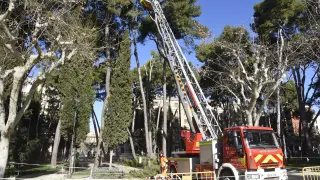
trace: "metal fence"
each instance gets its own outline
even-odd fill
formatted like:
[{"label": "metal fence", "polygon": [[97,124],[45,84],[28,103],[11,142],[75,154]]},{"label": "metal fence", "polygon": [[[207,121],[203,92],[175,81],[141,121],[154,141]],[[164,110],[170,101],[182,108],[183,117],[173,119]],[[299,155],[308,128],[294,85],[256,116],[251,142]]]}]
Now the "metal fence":
[{"label": "metal fence", "polygon": [[320,166],[315,166],[311,167],[304,167],[302,170],[302,175],[304,180],[319,180],[320,178]]},{"label": "metal fence", "polygon": [[[33,179],[37,177],[35,176],[43,176],[58,173],[58,174],[62,174],[66,175],[64,179],[67,179],[67,175],[70,168],[70,167],[62,164],[58,164],[55,169],[51,168],[51,165],[45,164],[34,164],[24,163],[8,162],[7,174],[9,172],[11,177],[4,178],[0,178],[0,180],[5,179]],[[74,175],[86,177],[83,179],[122,179],[126,177],[125,171],[123,166],[115,167],[102,167],[96,168],[88,166],[86,167],[72,167],[74,170],[73,176]],[[47,173],[43,173],[37,174],[42,171],[51,170],[50,169],[55,171],[48,171]],[[28,171],[31,169],[34,171],[36,170],[37,173]],[[15,172],[10,172],[11,168],[13,168]],[[28,177],[21,178],[21,176],[26,176]],[[33,175],[30,178],[29,175]]]},{"label": "metal fence", "polygon": [[[129,177],[125,172],[124,166],[120,166],[116,167],[100,167],[95,169],[92,167],[74,167],[75,171],[75,175],[83,174],[82,175],[81,179],[125,179]],[[320,180],[320,166],[314,166],[310,167],[299,168],[299,170],[290,171],[290,169],[287,173],[290,180],[296,180],[300,179],[309,180]],[[221,179],[223,178],[218,178],[216,173],[212,171],[204,172],[180,173],[167,173],[168,177],[165,179],[176,180],[192,180],[190,179],[198,180],[202,179],[206,180],[210,179],[215,180]],[[19,163],[11,162],[8,164],[17,166],[15,177],[7,178],[4,179],[29,179],[29,177],[21,178],[16,178],[22,175],[25,170],[25,167],[40,167],[46,167],[51,165]],[[70,167],[63,165],[57,165],[57,172],[65,175],[63,179],[67,179],[67,174]],[[161,175],[150,177],[146,179],[162,179]],[[35,175],[32,179],[37,178]],[[239,176],[244,176],[243,174]]]},{"label": "metal fence", "polygon": [[121,179],[125,177],[124,167],[100,167],[98,168],[91,168],[90,179],[109,179],[116,179],[120,178]]}]

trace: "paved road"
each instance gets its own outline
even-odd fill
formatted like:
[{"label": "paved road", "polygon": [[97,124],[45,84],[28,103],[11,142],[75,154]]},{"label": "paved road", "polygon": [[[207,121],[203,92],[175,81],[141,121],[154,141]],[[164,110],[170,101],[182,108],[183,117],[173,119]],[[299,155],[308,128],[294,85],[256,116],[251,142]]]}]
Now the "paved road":
[{"label": "paved road", "polygon": [[302,173],[292,173],[288,172],[288,179],[291,180],[303,180],[303,178]]}]

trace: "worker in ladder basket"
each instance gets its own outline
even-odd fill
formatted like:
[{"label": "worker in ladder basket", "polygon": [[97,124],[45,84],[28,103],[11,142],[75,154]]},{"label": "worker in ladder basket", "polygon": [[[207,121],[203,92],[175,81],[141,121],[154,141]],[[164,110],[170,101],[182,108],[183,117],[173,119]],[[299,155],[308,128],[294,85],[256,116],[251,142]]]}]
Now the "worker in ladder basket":
[{"label": "worker in ladder basket", "polygon": [[161,174],[164,178],[165,177],[167,176],[166,171],[167,173],[168,164],[167,166],[168,161],[166,157],[164,155],[163,151],[160,151],[159,155],[160,157],[160,162]]}]

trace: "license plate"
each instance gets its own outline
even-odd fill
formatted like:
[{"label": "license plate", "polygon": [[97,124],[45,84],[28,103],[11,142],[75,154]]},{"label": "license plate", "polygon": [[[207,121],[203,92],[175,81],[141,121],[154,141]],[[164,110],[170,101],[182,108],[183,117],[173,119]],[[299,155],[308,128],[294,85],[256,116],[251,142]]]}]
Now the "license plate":
[{"label": "license plate", "polygon": [[278,175],[274,174],[267,174],[264,176],[269,177],[276,177]]}]

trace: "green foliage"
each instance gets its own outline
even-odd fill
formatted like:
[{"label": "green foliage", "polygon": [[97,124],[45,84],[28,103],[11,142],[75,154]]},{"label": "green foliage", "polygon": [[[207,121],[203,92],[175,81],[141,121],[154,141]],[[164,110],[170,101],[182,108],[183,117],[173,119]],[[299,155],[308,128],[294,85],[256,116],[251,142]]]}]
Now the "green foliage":
[{"label": "green foliage", "polygon": [[60,167],[54,168],[50,167],[52,166],[48,164],[48,165],[37,166],[33,165],[21,165],[14,167],[16,166],[10,166],[7,170],[5,176],[5,178],[12,177],[20,178],[34,176],[37,174],[40,176],[44,174],[52,174],[57,172],[62,169]]},{"label": "green foliage", "polygon": [[60,71],[58,77],[58,81],[57,86],[60,93],[61,102],[60,115],[62,134],[65,138],[69,137],[73,133],[73,129],[74,121],[75,111],[77,111],[77,118],[78,118],[76,126],[77,137],[76,140],[77,140],[76,144],[78,144],[85,139],[87,134],[89,131],[89,121],[91,113],[91,105],[94,99],[94,93],[92,85],[94,80],[93,71],[92,60],[88,60],[83,57],[76,56],[74,63],[66,63],[64,67]]},{"label": "green foliage", "polygon": [[133,170],[129,172],[129,177],[136,178],[144,178],[154,176],[160,173],[160,170],[159,165],[151,165],[153,166],[148,166],[141,170]]},{"label": "green foliage", "polygon": [[32,101],[29,108],[26,112],[22,118],[22,121],[18,125],[17,131],[13,136],[10,143],[11,149],[9,158],[15,162],[34,163],[38,161],[39,159],[37,156],[40,152],[41,147],[43,147],[43,140],[48,141],[45,137],[37,137],[37,132],[43,129],[47,134],[51,133],[49,128],[46,127],[45,123],[41,123],[37,122],[40,111],[40,101]]},{"label": "green foliage", "polygon": [[296,89],[295,84],[293,80],[291,80],[286,83],[287,84],[282,85],[281,90],[282,90],[281,93],[282,93],[281,98],[280,100],[282,104],[286,104],[286,108],[289,110],[293,110],[294,111],[298,109],[298,102]]},{"label": "green foliage", "polygon": [[[142,167],[144,168],[148,166],[147,162],[147,158],[145,157],[141,157],[141,164],[139,164],[139,158],[133,159],[124,159],[120,160],[120,162],[119,163],[127,166],[134,167]],[[151,162],[152,165],[157,165],[159,164],[156,159],[152,159]]]},{"label": "green foliage", "polygon": [[[157,53],[153,52],[150,53],[153,55],[152,59],[148,60],[141,68],[141,70],[142,80],[145,87],[146,93],[150,102],[154,99],[157,94],[158,96],[163,94],[162,90],[163,84],[163,61]],[[176,94],[175,80],[173,75],[172,74],[170,69],[168,63],[166,63],[166,67],[167,71],[166,72],[167,92],[167,96],[175,96]],[[139,82],[138,78],[138,73],[137,68],[135,68],[131,71],[131,75],[133,82]],[[140,93],[140,89],[139,91],[140,86],[138,83],[136,92],[138,98],[141,98]],[[141,102],[143,101],[138,101]]]},{"label": "green foliage", "polygon": [[[234,47],[238,45],[239,45],[243,46],[245,50],[249,51],[251,46],[250,47],[249,35],[248,31],[243,27],[238,27],[226,26],[219,37],[214,40],[215,41],[209,42],[204,42],[200,44],[196,50],[196,56],[200,62],[204,62],[206,64],[204,65],[209,65],[210,60],[215,60],[217,61],[221,59],[227,59],[231,57],[232,57],[231,52],[231,50],[229,46]],[[230,59],[230,61],[235,61],[234,59]],[[224,46],[228,44],[228,47]]]},{"label": "green foliage", "polygon": [[[165,16],[174,34],[177,39],[184,39],[186,45],[194,46],[194,39],[204,38],[208,36],[208,29],[206,26],[202,25],[195,19],[201,15],[201,9],[199,5],[196,6],[197,0],[162,0],[163,11]],[[139,29],[140,35],[139,39],[142,43],[147,37],[159,37],[157,30],[156,25],[149,16],[146,16],[139,25]]]},{"label": "green foliage", "polygon": [[[42,146],[42,145],[39,139],[27,140],[25,135],[27,134],[28,135],[26,132],[26,128],[23,129],[19,131],[21,132],[18,133],[22,133],[22,137],[21,135],[15,137],[15,141],[14,148],[12,151],[11,157],[13,158],[14,162],[21,162],[26,163],[31,162],[31,163],[38,159],[31,159],[34,158],[36,154],[37,154],[41,151],[39,151]],[[22,144],[17,144],[20,143]]]},{"label": "green foliage", "polygon": [[126,129],[130,126],[132,119],[132,96],[130,70],[131,51],[129,38],[129,34],[127,31],[124,35],[123,40],[120,44],[119,54],[116,61],[113,61],[113,67],[111,76],[110,95],[105,113],[105,119],[104,140],[108,145],[108,147],[113,148],[119,144],[126,142],[128,138],[128,135]]},{"label": "green foliage", "polygon": [[253,30],[260,35],[263,41],[267,41],[271,40],[274,42],[276,37],[277,37],[276,33],[280,27],[285,27],[286,34],[292,34],[296,33],[297,27],[299,23],[302,13],[305,12],[305,7],[303,1],[295,0],[265,0],[253,6],[255,11],[254,14],[255,21],[254,19],[254,24],[251,25]]},{"label": "green foliage", "polygon": [[202,87],[207,88],[216,87],[212,94],[212,98],[218,103],[226,101],[229,102],[231,98],[230,92],[223,89],[217,88],[222,84],[226,83],[224,80],[226,79],[230,70],[238,69],[237,59],[233,56],[232,48],[236,49],[240,48],[239,51],[243,51],[245,53],[244,62],[242,62],[247,70],[251,71],[252,67],[252,56],[250,40],[248,31],[243,27],[238,27],[226,26],[223,31],[221,35],[212,42],[204,42],[199,45],[196,50],[196,56],[200,62],[205,63],[202,67],[200,83]]}]

